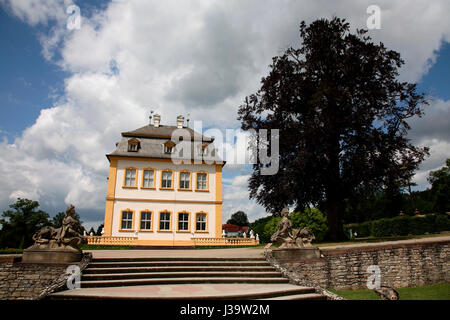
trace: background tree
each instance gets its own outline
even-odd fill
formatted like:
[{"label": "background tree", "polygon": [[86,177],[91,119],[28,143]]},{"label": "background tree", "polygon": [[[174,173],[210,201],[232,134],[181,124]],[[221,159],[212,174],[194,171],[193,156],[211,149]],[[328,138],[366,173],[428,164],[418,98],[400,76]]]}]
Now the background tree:
[{"label": "background tree", "polygon": [[238,116],[243,130],[257,129],[279,129],[279,172],[274,175],[261,175],[260,170],[264,165],[260,163],[255,164],[249,182],[250,196],[272,213],[278,212],[286,205],[293,205],[300,209],[310,205],[323,209],[327,216],[330,239],[335,240],[344,238],[342,220],[346,205],[352,199],[368,192],[385,188],[391,183],[399,185],[409,177],[428,153],[428,148],[418,148],[410,144],[406,136],[409,126],[406,120],[411,117],[423,115],[421,106],[427,103],[423,94],[417,92],[415,84],[397,81],[398,69],[404,63],[399,53],[386,49],[384,45],[372,43],[364,30],[357,30],[356,34],[351,34],[349,24],[338,18],[330,20],[323,19],[315,21],[308,26],[302,21],[300,28],[300,35],[303,41],[300,49],[290,48],[281,56],[274,57],[269,75],[263,78],[261,87],[256,93],[245,98],[244,104],[240,106]]},{"label": "background tree", "polygon": [[228,219],[226,223],[228,224],[232,224],[240,226],[248,226],[249,224],[248,218],[246,214],[242,211],[238,211],[232,214],[230,219]]},{"label": "background tree", "polygon": [[97,236],[102,236],[102,233],[101,232],[104,226],[104,224],[102,224],[97,228],[97,232],[94,234]]},{"label": "background tree", "polygon": [[255,237],[257,233],[259,235],[260,243],[266,243],[270,242],[270,237],[268,238],[264,236],[264,230],[266,223],[267,223],[274,217],[270,216],[268,216],[256,220],[249,225],[250,229],[254,231],[255,235]]},{"label": "background tree", "polygon": [[433,195],[434,204],[434,208],[436,211],[441,213],[450,212],[450,157],[446,161],[446,166],[436,171],[431,171],[429,175],[428,180],[431,185],[431,191]]},{"label": "background tree", "polygon": [[52,219],[52,226],[55,228],[60,228],[62,225],[63,220],[65,216],[65,212],[58,212]]},{"label": "background tree", "polygon": [[95,235],[96,235],[96,233],[93,227],[92,226],[88,232],[87,231],[88,235],[92,235],[90,234]]},{"label": "background tree", "polygon": [[16,203],[9,205],[12,210],[4,211],[0,220],[2,227],[0,233],[0,246],[3,247],[16,248],[23,249],[33,244],[32,236],[38,230],[43,227],[51,224],[49,220],[49,214],[41,210],[38,210],[39,206],[38,202],[33,200],[18,198]]}]

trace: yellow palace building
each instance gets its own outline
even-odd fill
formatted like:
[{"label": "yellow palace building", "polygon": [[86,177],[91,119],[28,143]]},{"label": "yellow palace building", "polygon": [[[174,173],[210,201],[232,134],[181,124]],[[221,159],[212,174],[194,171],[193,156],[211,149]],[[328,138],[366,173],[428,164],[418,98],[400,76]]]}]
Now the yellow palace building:
[{"label": "yellow palace building", "polygon": [[196,240],[206,242],[222,237],[222,168],[225,163],[217,156],[213,143],[214,139],[203,136],[184,125],[184,116],[177,117],[177,126],[160,125],[160,115],[155,115],[153,123],[133,131],[123,132],[121,140],[116,145],[116,151],[106,155],[110,163],[105,212],[103,244],[117,244],[121,243],[150,246],[192,246]]}]

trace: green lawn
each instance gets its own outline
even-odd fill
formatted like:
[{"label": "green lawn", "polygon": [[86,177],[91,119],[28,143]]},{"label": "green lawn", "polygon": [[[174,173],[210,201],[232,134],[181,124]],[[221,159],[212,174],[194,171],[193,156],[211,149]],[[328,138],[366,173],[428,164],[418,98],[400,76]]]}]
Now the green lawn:
[{"label": "green lawn", "polygon": [[[400,296],[400,300],[450,300],[450,283],[444,283],[446,284],[441,284],[426,286],[415,287],[405,288],[401,288],[397,289]],[[380,300],[379,296],[371,290],[328,290],[347,299],[352,300]]]}]

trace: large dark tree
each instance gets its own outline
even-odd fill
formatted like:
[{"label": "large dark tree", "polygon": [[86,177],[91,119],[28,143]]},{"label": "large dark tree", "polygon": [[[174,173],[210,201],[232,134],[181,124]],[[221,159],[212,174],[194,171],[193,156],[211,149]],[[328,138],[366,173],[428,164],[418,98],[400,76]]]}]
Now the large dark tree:
[{"label": "large dark tree", "polygon": [[244,104],[240,106],[238,119],[242,121],[242,130],[279,129],[279,172],[274,175],[262,175],[260,169],[266,165],[259,163],[253,166],[253,172],[249,181],[250,197],[254,198],[270,212],[277,213],[286,203],[301,208],[307,205],[319,205],[327,214],[330,238],[334,240],[343,238],[342,217],[346,202],[357,196],[372,190],[405,184],[419,164],[428,153],[428,149],[413,146],[406,137],[409,127],[406,121],[410,117],[422,115],[422,106],[428,103],[423,93],[417,93],[416,84],[398,81],[398,70],[404,62],[398,53],[387,49],[382,43],[374,44],[364,30],[357,30],[356,34],[352,34],[348,23],[338,18],[317,20],[308,26],[302,21],[299,32],[303,42],[299,49],[288,48],[283,55],[273,58],[270,74],[262,79],[262,85],[258,92],[247,97]]}]

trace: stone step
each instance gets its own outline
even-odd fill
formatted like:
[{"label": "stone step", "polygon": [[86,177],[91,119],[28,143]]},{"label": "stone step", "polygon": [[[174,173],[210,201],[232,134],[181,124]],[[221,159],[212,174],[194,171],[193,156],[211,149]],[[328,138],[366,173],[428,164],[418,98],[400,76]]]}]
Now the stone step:
[{"label": "stone step", "polygon": [[327,300],[327,297],[321,294],[315,293],[302,293],[298,294],[294,294],[275,296],[271,297],[267,297],[257,300]]},{"label": "stone step", "polygon": [[132,279],[112,280],[81,281],[81,288],[104,287],[131,286],[153,285],[174,284],[184,284],[207,283],[289,283],[288,279],[280,277],[263,278],[255,277],[242,277],[238,278],[228,277],[192,277],[188,278],[162,278],[140,279],[136,278]]},{"label": "stone step", "polygon": [[119,273],[134,273],[157,272],[165,272],[169,273],[174,272],[196,272],[198,271],[203,272],[208,271],[239,272],[269,272],[277,270],[271,266],[204,266],[158,266],[156,267],[111,267],[105,268],[89,267],[83,270],[83,275],[88,274],[96,274]]},{"label": "stone step", "polygon": [[304,300],[316,300],[323,297],[315,293],[315,289],[310,287],[295,286],[290,284],[259,284],[260,287],[252,286],[252,289],[245,288],[237,283],[235,286],[236,290],[233,292],[219,292],[212,290],[206,285],[195,284],[191,286],[201,286],[204,290],[194,290],[189,294],[176,293],[163,294],[168,291],[162,289],[162,287],[172,287],[172,285],[160,286],[161,290],[151,290],[152,286],[143,286],[129,287],[125,290],[122,288],[89,288],[58,292],[50,295],[47,299],[58,300],[64,299],[77,300],[99,300],[103,299],[138,300],[172,300],[189,299],[204,300],[202,299],[213,300],[223,299],[230,300],[247,300],[251,299],[282,300],[288,300],[292,298]]},{"label": "stone step", "polygon": [[164,272],[133,273],[120,273],[98,274],[83,274],[81,281],[106,280],[133,279],[163,278],[179,278],[216,277],[239,277],[243,278],[247,277],[252,278],[271,278],[282,277],[280,272],[213,272],[172,272],[168,273]]},{"label": "stone step", "polygon": [[208,260],[200,261],[164,261],[158,260],[156,261],[146,261],[112,262],[93,262],[89,264],[88,268],[105,268],[134,267],[167,266],[271,266],[267,261],[226,261],[225,260],[221,261]]},{"label": "stone step", "polygon": [[265,257],[256,258],[258,257],[248,258],[232,258],[210,257],[126,257],[124,258],[96,258],[92,259],[92,262],[143,262],[150,261],[148,262],[155,261],[266,261]]}]

